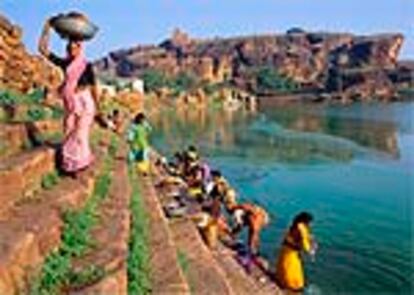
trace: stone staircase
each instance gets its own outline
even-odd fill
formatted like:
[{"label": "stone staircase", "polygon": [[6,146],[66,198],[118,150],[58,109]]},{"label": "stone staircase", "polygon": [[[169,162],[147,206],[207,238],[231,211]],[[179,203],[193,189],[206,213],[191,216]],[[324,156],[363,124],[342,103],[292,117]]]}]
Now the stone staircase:
[{"label": "stone staircase", "polygon": [[[104,166],[103,155],[108,151],[106,145],[98,149],[98,160],[94,166],[76,179],[64,177],[52,188],[46,189],[41,186],[43,176],[55,171],[55,150],[50,147],[39,147],[28,150],[20,148],[0,161],[0,200],[2,205],[0,209],[0,294],[28,294],[47,257],[61,246],[65,225],[63,217],[68,209],[77,210],[83,208],[92,195],[97,178]],[[143,204],[147,213],[149,229],[148,237],[151,289],[151,294],[161,295],[214,294],[283,294],[271,281],[261,282],[258,277],[247,274],[237,261],[233,252],[222,246],[213,251],[206,247],[196,227],[190,219],[167,219],[161,205],[169,198],[154,187],[154,177],[140,177],[138,180]],[[76,272],[81,272],[91,266],[96,267],[103,271],[102,275],[78,285],[66,285],[61,294],[72,294],[121,295],[128,294],[128,242],[130,237],[131,217],[130,204],[131,184],[125,159],[126,147],[121,144],[113,161],[112,176],[108,194],[96,207],[97,222],[90,231],[91,238],[94,242],[93,246],[80,256],[71,260],[71,268]],[[107,145],[109,137],[104,136]]]},{"label": "stone staircase", "polygon": [[28,151],[20,152],[22,153],[10,157],[0,163],[0,202],[2,205],[0,209],[0,217],[16,203],[35,194],[41,187],[42,177],[47,174],[52,172],[55,168],[55,149],[43,147]]},{"label": "stone staircase", "polygon": [[0,159],[8,158],[10,156],[15,154],[19,152],[25,147],[26,141],[28,137],[27,132],[27,128],[22,124],[12,124],[0,123],[0,142],[1,152]]},{"label": "stone staircase", "polygon": [[111,187],[108,196],[102,203],[98,209],[99,223],[96,227],[92,229],[92,238],[95,242],[95,246],[84,255],[78,258],[74,262],[74,269],[78,272],[88,268],[92,265],[101,269],[105,272],[105,276],[94,282],[90,282],[85,286],[73,288],[69,290],[68,294],[127,294],[127,270],[128,242],[130,230],[130,219],[129,204],[131,193],[131,189],[128,178],[127,164],[124,158],[116,161],[113,173],[113,177]]},{"label": "stone staircase", "polygon": [[51,143],[42,142],[42,138],[53,133],[61,132],[62,124],[59,120],[42,120],[44,121],[0,123],[0,203],[2,204],[0,208],[0,221],[5,221],[10,214],[22,203],[26,202],[32,198],[41,199],[42,182],[50,173],[57,177],[56,156],[57,156],[56,149]]},{"label": "stone staircase", "polygon": [[[20,203],[3,212],[2,220],[0,222],[0,294],[16,294],[23,293],[30,287],[30,283],[42,264],[45,257],[59,246],[63,226],[62,219],[62,213],[70,208],[72,209],[81,208],[93,189],[96,174],[99,169],[96,165],[95,167],[82,175],[79,180],[74,180],[69,178],[61,180],[53,189],[38,192],[35,198]],[[54,161],[50,159],[44,162],[45,165],[54,166]]]},{"label": "stone staircase", "polygon": [[222,245],[219,245],[218,250],[212,253],[217,263],[224,273],[226,278],[229,282],[236,294],[285,294],[280,289],[262,270],[255,268],[251,273],[247,274],[244,268],[237,262],[237,258],[235,253]]},{"label": "stone staircase", "polygon": [[[236,253],[228,248],[221,244],[215,249],[209,249],[205,244],[198,230],[193,221],[186,217],[181,218],[169,219],[165,216],[161,206],[171,200],[171,196],[163,190],[155,189],[154,183],[159,179],[159,174],[151,179],[149,178],[142,180],[142,185],[148,202],[155,203],[149,206],[156,211],[158,227],[165,227],[164,239],[168,240],[169,256],[170,257],[166,263],[169,267],[163,267],[160,269],[167,269],[171,271],[179,266],[180,270],[176,271],[180,274],[172,277],[176,285],[186,285],[188,289],[177,290],[171,289],[154,292],[152,294],[215,294],[232,294],[243,295],[258,294],[262,295],[271,294],[285,294],[264,272],[256,267],[252,273],[248,274],[236,259]],[[153,282],[160,283],[165,281],[162,279],[170,273],[161,271]],[[161,262],[157,261],[152,263],[152,268],[158,268]],[[162,253],[166,250],[160,250]],[[176,249],[171,251],[172,248]],[[165,247],[159,249],[165,249]],[[178,260],[184,260],[184,262]]]},{"label": "stone staircase", "polygon": [[183,271],[178,262],[178,252],[172,235],[170,230],[168,221],[164,214],[163,210],[153,183],[150,178],[140,178],[141,193],[148,216],[150,229],[149,241],[150,253],[150,276],[152,289],[150,294],[159,295],[170,294],[185,295],[190,294],[190,288]]},{"label": "stone staircase", "polygon": [[43,120],[43,121],[12,123],[0,123],[0,161],[6,160],[13,155],[17,155],[29,147],[40,143],[39,139],[45,135],[58,132],[62,130],[62,123],[58,120]]},{"label": "stone staircase", "polygon": [[211,250],[207,248],[191,220],[182,219],[170,222],[170,229],[172,233],[175,244],[179,252],[186,257],[187,263],[187,267],[185,273],[190,289],[193,294],[214,294],[233,295],[240,294],[235,292],[225,274],[216,261],[213,256]]},{"label": "stone staircase", "polygon": [[[16,144],[15,150],[0,161],[0,199],[1,203],[0,212],[0,294],[30,294],[30,289],[42,266],[46,257],[60,247],[64,225],[63,217],[65,212],[82,208],[92,194],[97,176],[103,165],[103,156],[107,151],[107,147],[99,147],[96,152],[97,160],[92,168],[82,173],[78,178],[62,177],[54,186],[44,190],[41,184],[44,176],[55,171],[55,150],[50,147],[40,147],[32,149],[26,149]],[[97,227],[93,229],[92,235],[103,247],[94,249],[93,253],[87,253],[86,261],[93,261],[105,267],[106,277],[100,282],[96,282],[83,290],[70,290],[75,294],[126,294],[126,268],[127,244],[129,233],[129,213],[128,209],[130,192],[125,158],[115,160],[115,178],[109,193],[110,197],[99,208],[99,214],[102,218]],[[25,129],[16,124],[12,129],[21,131],[17,141],[21,142],[25,141]]]}]

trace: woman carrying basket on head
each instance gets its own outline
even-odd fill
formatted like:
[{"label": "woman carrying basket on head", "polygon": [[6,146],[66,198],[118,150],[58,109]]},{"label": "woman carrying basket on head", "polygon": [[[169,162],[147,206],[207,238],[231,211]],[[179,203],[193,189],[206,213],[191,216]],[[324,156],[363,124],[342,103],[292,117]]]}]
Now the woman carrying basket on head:
[{"label": "woman carrying basket on head", "polygon": [[[90,131],[94,120],[95,113],[98,97],[97,84],[93,69],[91,64],[87,62],[84,54],[83,43],[79,37],[75,39],[68,36],[63,36],[69,39],[66,48],[67,53],[65,58],[62,58],[49,51],[48,45],[49,41],[49,32],[56,18],[53,18],[46,21],[39,42],[39,52],[50,61],[62,69],[64,76],[64,81],[60,88],[60,94],[63,100],[64,108],[64,138],[62,148],[62,170],[69,175],[76,176],[76,173],[89,167],[94,159],[89,142]],[[87,18],[80,14],[72,15],[80,20],[87,22]]]}]

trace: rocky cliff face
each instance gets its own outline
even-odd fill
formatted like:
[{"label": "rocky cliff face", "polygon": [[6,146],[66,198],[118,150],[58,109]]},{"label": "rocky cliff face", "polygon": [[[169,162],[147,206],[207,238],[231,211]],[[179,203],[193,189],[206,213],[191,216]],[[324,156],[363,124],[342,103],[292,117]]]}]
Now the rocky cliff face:
[{"label": "rocky cliff face", "polygon": [[171,38],[156,46],[138,46],[130,49],[113,52],[96,63],[98,69],[104,74],[123,76],[139,76],[144,71],[150,69],[159,70],[170,75],[174,75],[180,72],[190,72],[203,80],[211,82],[220,82],[228,79],[240,87],[255,91],[256,86],[252,71],[263,66],[275,68],[279,73],[292,79],[304,87],[323,90],[347,92],[360,95],[373,95],[371,86],[376,85],[388,89],[380,92],[389,94],[394,92],[392,80],[388,77],[388,72],[396,68],[398,56],[404,37],[400,34],[392,34],[369,36],[357,36],[350,34],[318,33],[310,33],[299,30],[292,30],[283,35],[273,35],[220,39],[202,40],[192,39],[186,34],[177,30]]},{"label": "rocky cliff face", "polygon": [[46,88],[53,89],[59,86],[60,80],[60,75],[57,69],[38,56],[30,55],[26,50],[22,42],[22,31],[19,27],[14,25],[6,18],[0,14],[0,89],[11,89],[20,92],[25,93],[37,88]]}]

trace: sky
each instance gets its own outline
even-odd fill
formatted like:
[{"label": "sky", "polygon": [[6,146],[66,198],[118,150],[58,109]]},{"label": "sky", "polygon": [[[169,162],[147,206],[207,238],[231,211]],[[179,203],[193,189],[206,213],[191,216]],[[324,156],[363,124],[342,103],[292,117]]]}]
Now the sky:
[{"label": "sky", "polygon": [[[116,49],[126,48],[139,44],[157,44],[166,39],[177,26],[192,36],[200,38],[268,33],[281,33],[292,27],[301,27],[309,31],[351,32],[358,34],[370,34],[386,32],[402,32],[406,38],[401,57],[414,59],[414,0],[0,0],[0,12],[24,29],[24,42],[31,52],[35,52],[38,37],[45,19],[58,13],[76,10],[86,13],[94,23],[98,25],[100,30],[96,38],[87,44],[87,54],[92,59],[99,58]],[[63,53],[64,45],[56,35],[52,40],[52,48],[57,52]]]}]

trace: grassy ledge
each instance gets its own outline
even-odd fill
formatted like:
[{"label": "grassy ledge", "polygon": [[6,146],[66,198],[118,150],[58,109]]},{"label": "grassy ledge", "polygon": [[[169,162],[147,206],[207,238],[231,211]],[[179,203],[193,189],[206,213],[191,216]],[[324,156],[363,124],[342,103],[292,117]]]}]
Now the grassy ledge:
[{"label": "grassy ledge", "polygon": [[[97,267],[93,266],[80,272],[75,273],[72,269],[72,259],[82,256],[87,250],[94,246],[90,231],[96,225],[99,220],[97,213],[97,208],[100,203],[107,196],[111,182],[111,172],[113,164],[113,154],[115,153],[110,151],[109,155],[105,158],[102,172],[97,178],[92,196],[88,199],[85,205],[81,210],[65,212],[63,219],[64,221],[64,226],[62,234],[62,241],[60,247],[46,258],[41,270],[39,277],[34,280],[30,293],[33,295],[45,295],[60,294],[67,286],[78,286],[95,280],[105,275],[103,271]],[[114,144],[113,151],[117,151]]]},{"label": "grassy ledge", "polygon": [[151,293],[149,258],[148,233],[148,220],[139,189],[136,173],[131,165],[129,168],[129,177],[132,189],[132,194],[130,203],[131,219],[131,230],[128,245],[129,248],[127,264],[128,282],[128,294],[138,294],[143,295]]},{"label": "grassy ledge", "polygon": [[57,170],[55,170],[42,176],[41,183],[41,187],[45,190],[50,190],[58,184],[60,180],[60,178]]},{"label": "grassy ledge", "polygon": [[189,263],[190,265],[189,259],[187,253],[179,249],[178,251],[177,249],[177,257],[178,263],[189,285],[190,290],[190,294],[194,294],[196,293],[195,290],[194,283],[193,283],[189,274]]}]

